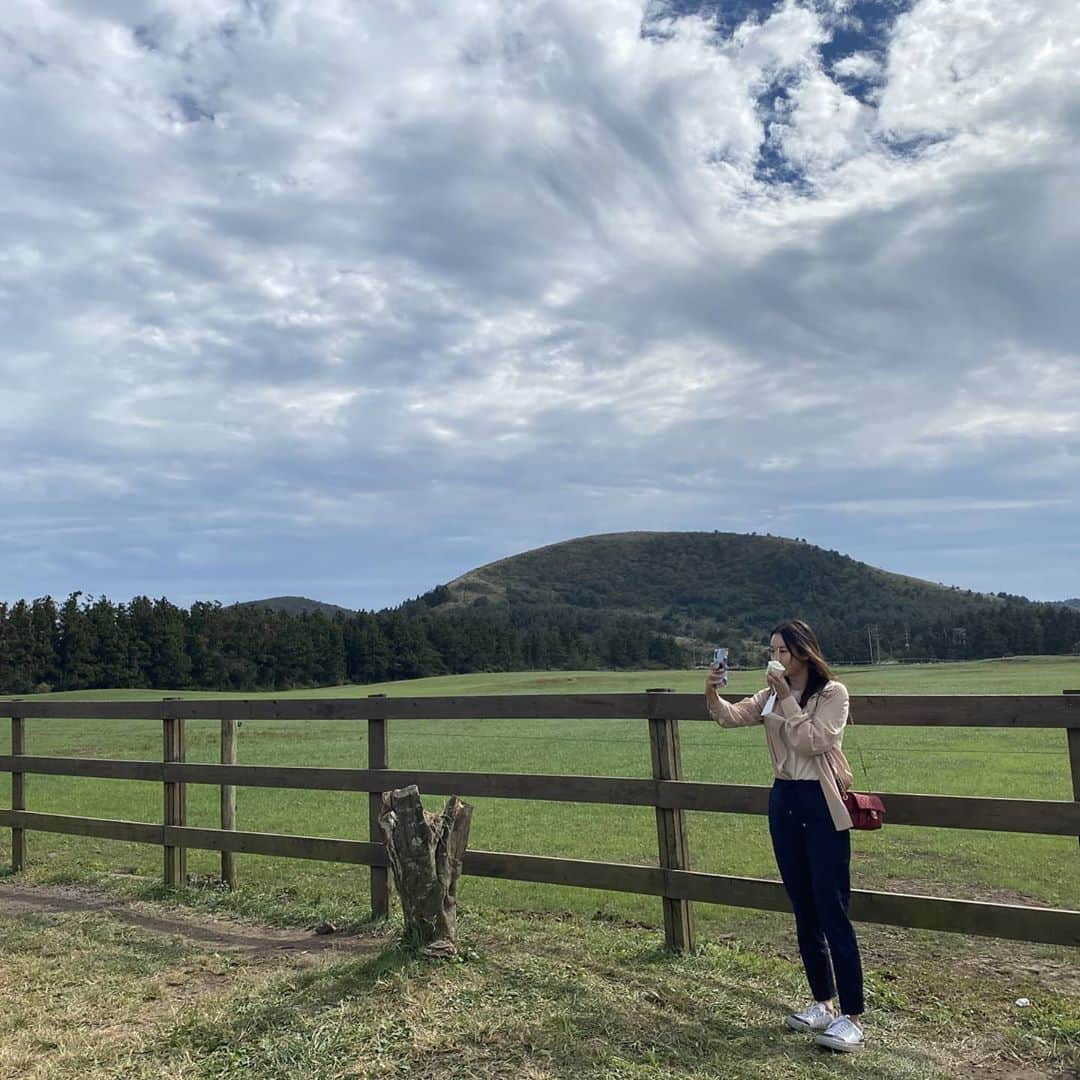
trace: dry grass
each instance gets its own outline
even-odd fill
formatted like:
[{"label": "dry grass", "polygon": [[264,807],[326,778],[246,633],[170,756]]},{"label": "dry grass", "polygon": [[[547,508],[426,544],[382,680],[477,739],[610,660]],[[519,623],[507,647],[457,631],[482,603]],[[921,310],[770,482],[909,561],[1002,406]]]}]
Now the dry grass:
[{"label": "dry grass", "polygon": [[[1043,969],[1029,959],[1018,969],[1016,949],[967,943],[967,964],[957,939],[891,932],[867,939],[872,1044],[862,1055],[839,1058],[780,1028],[783,1010],[806,996],[800,969],[775,949],[730,938],[709,942],[694,956],[675,958],[661,951],[662,935],[652,928],[552,914],[467,916],[462,929],[470,951],[461,962],[426,963],[374,933],[334,937],[335,950],[309,934],[208,920],[181,910],[126,903],[115,912],[0,907],[0,992],[6,1031],[0,1047],[0,1076],[8,1080],[126,1078],[415,1078],[739,1078],[843,1077],[922,1080],[943,1076],[1062,1077],[1080,1068],[1080,989],[1058,987],[1054,964],[1068,961],[1046,955]],[[1012,1005],[1022,991],[1034,1001],[1028,1009]]]}]

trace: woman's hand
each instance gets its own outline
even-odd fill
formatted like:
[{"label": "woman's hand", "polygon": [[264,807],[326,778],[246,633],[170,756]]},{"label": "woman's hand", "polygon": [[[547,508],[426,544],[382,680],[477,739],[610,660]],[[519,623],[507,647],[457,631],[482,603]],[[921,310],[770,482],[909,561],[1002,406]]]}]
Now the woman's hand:
[{"label": "woman's hand", "polygon": [[713,692],[719,694],[722,685],[721,681],[726,675],[726,668],[710,668],[706,674],[705,683],[706,693]]},{"label": "woman's hand", "polygon": [[771,690],[776,693],[778,701],[792,696],[791,688],[785,676],[768,670],[767,675],[767,682]]}]

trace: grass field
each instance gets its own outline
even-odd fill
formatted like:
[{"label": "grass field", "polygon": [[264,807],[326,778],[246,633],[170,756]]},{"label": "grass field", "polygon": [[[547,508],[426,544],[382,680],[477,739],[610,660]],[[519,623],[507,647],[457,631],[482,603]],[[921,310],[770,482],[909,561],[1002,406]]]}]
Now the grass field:
[{"label": "grass field", "polygon": [[[386,943],[385,931],[367,924],[367,869],[239,856],[240,890],[228,895],[207,884],[167,894],[160,886],[160,851],[152,847],[30,833],[28,870],[17,884],[87,882],[108,896],[106,911],[6,914],[0,894],[0,994],[10,1035],[0,1042],[0,1079],[277,1077],[692,1078],[810,1078],[1073,1077],[1080,1066],[1080,990],[1075,951],[863,925],[873,1042],[861,1058],[835,1060],[777,1026],[783,1010],[806,996],[788,915],[695,905],[702,950],[682,959],[664,955],[657,899],[474,878],[462,882],[464,963],[427,965]],[[1080,906],[1080,853],[1075,839],[891,826],[855,839],[854,885]],[[887,790],[1068,799],[1072,795],[1063,732],[854,727],[846,742],[858,776],[859,747],[871,774],[866,786]],[[648,776],[648,736],[641,721],[410,722],[389,724],[392,767]],[[657,835],[651,809],[476,799],[471,847],[655,864]],[[854,693],[1058,693],[1080,686],[1080,660],[1034,658],[973,664],[846,670],[841,675]],[[356,955],[252,957],[214,944],[205,933],[153,933],[119,922],[123,908],[176,913],[177,923],[225,914],[293,926],[328,919],[359,932]],[[702,672],[520,674],[420,680],[388,686],[334,688],[274,697],[638,691],[654,685],[697,691]],[[250,722],[240,728],[241,763],[364,766],[365,725],[341,722]],[[365,838],[366,798],[360,795],[240,789],[239,828]],[[29,808],[99,817],[160,821],[160,785],[30,776]],[[28,753],[158,759],[162,737],[158,722],[29,721]],[[690,779],[767,784],[770,771],[760,732],[687,723],[681,731],[685,769]],[[775,877],[763,817],[692,814],[691,853],[695,869]],[[217,726],[189,724],[189,760],[216,760]],[[216,788],[189,787],[192,824],[216,825]],[[191,851],[188,870],[209,880],[217,871],[216,855]],[[162,692],[96,692],[101,698],[161,698]],[[734,674],[734,692],[756,690],[759,676]],[[10,858],[6,831],[0,837],[0,864]]]},{"label": "grass field", "polygon": [[[1080,905],[1080,857],[1072,838],[893,826],[857,837],[853,868],[856,885],[979,896],[1014,896],[1068,908]],[[853,727],[845,742],[860,784],[884,791],[1069,799],[1072,791],[1062,731]],[[390,722],[390,763],[397,768],[554,773],[642,777],[650,775],[646,727],[641,721],[548,721]],[[655,820],[650,808],[592,806],[478,798],[470,844],[474,848],[655,864]],[[846,670],[842,675],[853,693],[1054,693],[1080,684],[1080,659],[1022,658],[1008,661]],[[215,901],[324,917],[367,909],[366,872],[335,865],[239,856],[238,871],[244,895]],[[400,695],[629,691],[659,685],[685,691],[701,688],[702,672],[524,673],[427,679],[382,686],[336,688],[274,696],[360,696],[377,691]],[[366,727],[361,722],[246,722],[239,733],[241,763],[363,767],[366,763]],[[239,791],[239,828],[261,831],[366,838],[365,795],[249,788]],[[161,787],[151,783],[29,776],[27,805],[34,810],[149,821],[160,820]],[[78,879],[122,869],[151,878],[159,872],[160,852],[152,847],[30,833],[30,878],[37,880]],[[764,877],[776,876],[763,817],[697,813],[689,815],[691,854],[695,869]],[[158,722],[29,721],[28,753],[155,759],[161,754]],[[688,723],[681,732],[687,779],[767,784],[771,773],[760,730],[724,731],[709,723]],[[467,900],[479,906],[609,913],[641,920],[656,918],[656,899],[472,878],[464,887]],[[214,761],[217,753],[217,724],[193,721],[189,726],[189,761]],[[216,826],[217,789],[194,785],[189,788],[189,819],[196,826]],[[699,920],[724,924],[753,922],[773,916],[699,906]],[[192,851],[188,859],[191,873],[210,876],[218,869],[215,854]],[[735,672],[731,690],[751,692],[760,682],[756,672]],[[115,691],[93,697],[160,698],[163,692]],[[8,833],[0,841],[0,859],[8,859]],[[0,797],[7,798],[7,776],[0,780]]]},{"label": "grass field", "polygon": [[[586,920],[492,914],[464,919],[461,932],[471,947],[460,963],[422,962],[372,928],[333,941],[333,950],[283,951],[255,937],[258,928],[208,922],[147,905],[102,911],[50,910],[0,915],[0,997],[4,1002],[5,1037],[0,1042],[1,1080],[341,1080],[360,1077],[418,1080],[806,1080],[931,1080],[975,1076],[1032,1080],[1071,1077],[1080,1061],[1080,999],[1053,981],[1053,973],[1014,972],[1003,952],[949,964],[879,953],[866,954],[873,1015],[866,1052],[839,1060],[781,1025],[783,1012],[806,995],[800,970],[784,956],[750,951],[733,939],[708,943],[693,956],[672,957],[661,950],[661,935],[645,929]],[[1012,1002],[1021,992],[1033,1002],[1025,1009]],[[152,919],[167,932],[148,929]]]}]

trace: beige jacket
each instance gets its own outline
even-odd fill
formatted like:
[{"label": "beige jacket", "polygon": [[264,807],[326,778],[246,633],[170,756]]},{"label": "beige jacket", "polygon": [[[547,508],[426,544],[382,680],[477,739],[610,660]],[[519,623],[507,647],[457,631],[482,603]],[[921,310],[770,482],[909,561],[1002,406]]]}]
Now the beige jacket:
[{"label": "beige jacket", "polygon": [[775,777],[782,779],[810,776],[819,780],[836,829],[851,829],[851,821],[837,786],[837,779],[847,791],[854,779],[842,749],[843,731],[849,716],[849,694],[841,682],[831,681],[810,697],[804,711],[795,696],[777,700],[770,715],[761,715],[772,692],[768,687],[732,705],[710,692],[705,698],[709,713],[722,727],[735,727],[763,723]]}]

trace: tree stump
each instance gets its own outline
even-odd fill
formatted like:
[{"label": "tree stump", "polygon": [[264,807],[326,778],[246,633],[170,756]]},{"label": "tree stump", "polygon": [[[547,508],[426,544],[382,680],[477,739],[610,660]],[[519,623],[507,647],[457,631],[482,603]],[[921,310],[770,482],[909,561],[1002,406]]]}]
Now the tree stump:
[{"label": "tree stump", "polygon": [[424,811],[417,785],[410,786],[383,793],[379,824],[385,839],[387,854],[403,910],[406,934],[417,942],[426,956],[451,956],[457,953],[457,886],[467,845],[473,806],[452,795],[441,815]]}]

